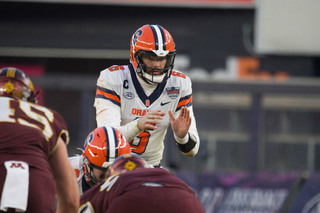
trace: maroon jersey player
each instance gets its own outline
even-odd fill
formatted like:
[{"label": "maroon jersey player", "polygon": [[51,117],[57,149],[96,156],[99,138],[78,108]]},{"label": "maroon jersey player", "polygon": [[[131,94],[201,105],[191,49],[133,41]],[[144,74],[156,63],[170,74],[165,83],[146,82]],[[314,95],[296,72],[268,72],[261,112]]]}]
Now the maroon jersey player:
[{"label": "maroon jersey player", "polygon": [[[76,212],[79,205],[79,193],[76,181],[70,164],[68,160],[66,145],[69,141],[67,126],[63,118],[56,112],[48,108],[36,104],[36,99],[34,93],[34,89],[31,81],[21,70],[14,68],[4,68],[0,70],[0,173],[0,212],[16,212],[16,210],[35,213],[64,212]],[[56,202],[56,195],[59,200]]]},{"label": "maroon jersey player", "polygon": [[166,170],[161,168],[152,168],[141,158],[131,154],[118,157],[110,167],[109,176],[105,181],[84,193],[81,197],[79,213],[91,213],[95,212],[104,213],[114,212],[129,213],[141,212],[164,213],[205,213],[193,190],[184,182]]}]

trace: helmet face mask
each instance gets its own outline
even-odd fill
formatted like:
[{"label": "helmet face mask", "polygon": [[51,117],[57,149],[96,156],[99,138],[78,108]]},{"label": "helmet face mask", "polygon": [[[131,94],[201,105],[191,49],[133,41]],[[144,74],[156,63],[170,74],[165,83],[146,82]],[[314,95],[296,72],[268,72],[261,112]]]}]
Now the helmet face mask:
[{"label": "helmet face mask", "polygon": [[[90,162],[88,159],[89,158],[84,157],[84,169],[85,173],[84,176],[87,183],[91,186],[93,186],[99,183],[101,179],[105,176],[104,174],[108,171],[109,167],[109,166],[105,168],[98,167],[91,163]],[[96,174],[99,173],[99,175]]]},{"label": "helmet face mask", "polygon": [[[136,54],[136,61],[138,62],[138,66],[136,70],[139,76],[141,76],[146,82],[150,84],[155,83],[159,83],[157,84],[164,82],[169,78],[170,78],[172,69],[173,69],[175,56],[175,52],[168,53],[167,55],[162,57],[155,55],[153,52],[141,51]],[[148,58],[150,60],[165,60],[165,63],[164,68],[154,68],[146,65],[144,61],[144,58]],[[157,73],[159,74],[154,74]]]},{"label": "helmet face mask", "polygon": [[34,92],[34,87],[31,81],[28,76],[26,76],[24,72],[18,69],[11,67],[6,67],[8,68],[4,68],[0,69],[0,96],[3,96],[15,98],[34,103],[37,103],[36,96]]},{"label": "helmet face mask", "polygon": [[[158,84],[166,81],[171,76],[171,72],[174,66],[174,62],[176,51],[174,42],[172,37],[168,31],[162,27],[158,25],[145,25],[138,29],[133,35],[131,41],[130,52],[131,62],[135,70],[140,77],[145,81],[150,84],[156,83]],[[142,58],[146,56],[148,58],[156,57],[161,58],[165,58],[166,60],[164,67],[158,68],[148,67],[144,62]],[[163,74],[153,74],[159,72]]]},{"label": "helmet face mask", "polygon": [[129,145],[125,138],[116,128],[110,127],[105,126],[97,128],[91,132],[90,132],[85,141],[83,154],[84,158],[84,169],[85,173],[84,175],[87,182],[91,186],[95,185],[101,181],[101,177],[97,177],[94,173],[99,173],[99,176],[105,176],[103,175],[108,169],[109,165],[113,162],[115,158],[124,154],[131,153]]}]

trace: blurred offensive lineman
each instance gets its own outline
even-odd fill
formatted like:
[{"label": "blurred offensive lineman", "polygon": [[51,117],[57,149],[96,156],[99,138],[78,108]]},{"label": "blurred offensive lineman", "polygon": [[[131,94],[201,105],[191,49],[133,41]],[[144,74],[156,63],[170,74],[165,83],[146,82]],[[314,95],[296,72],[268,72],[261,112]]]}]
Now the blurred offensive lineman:
[{"label": "blurred offensive lineman", "polygon": [[115,160],[115,158],[124,154],[130,154],[130,147],[128,143],[124,137],[119,131],[112,127],[105,126],[97,128],[91,132],[90,132],[85,141],[84,147],[85,149],[82,155],[73,156],[68,158],[74,170],[78,183],[80,194],[81,195],[86,191],[103,180],[110,164]]},{"label": "blurred offensive lineman", "polygon": [[187,76],[180,72],[172,70],[174,65],[174,60],[176,52],[173,39],[168,31],[159,25],[144,25],[134,33],[131,40],[130,55],[130,64],[122,66],[115,65],[106,69],[101,72],[97,82],[97,86],[95,102],[97,126],[102,126],[107,125],[112,126],[120,130],[128,140],[130,144],[132,152],[138,154],[142,157],[150,164],[156,167],[160,166],[164,148],[164,139],[170,122],[174,134],[174,138],[181,152],[185,155],[191,157],[197,154],[200,142],[196,126],[192,105],[192,90],[191,81]]},{"label": "blurred offensive lineman", "polygon": [[199,213],[204,213],[202,206],[192,189],[186,183],[163,168],[150,168],[149,164],[137,155],[132,154],[119,156],[110,167],[110,172],[105,181],[87,191],[81,197],[79,213],[92,213],[96,212],[103,213],[111,213],[115,212],[128,213]]},{"label": "blurred offensive lineman", "polygon": [[[0,70],[0,182],[0,212],[54,213],[76,212],[79,207],[79,192],[72,168],[68,160],[68,155],[66,145],[69,141],[69,136],[66,124],[61,115],[54,111],[43,106],[36,104],[36,99],[32,82],[21,70],[14,68],[4,68]],[[56,206],[56,195],[58,205]]]}]

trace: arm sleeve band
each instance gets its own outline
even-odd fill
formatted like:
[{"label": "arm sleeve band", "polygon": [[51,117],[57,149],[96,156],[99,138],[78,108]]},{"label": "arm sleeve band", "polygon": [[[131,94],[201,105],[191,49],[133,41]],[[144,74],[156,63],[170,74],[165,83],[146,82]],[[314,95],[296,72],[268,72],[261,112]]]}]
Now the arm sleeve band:
[{"label": "arm sleeve band", "polygon": [[191,137],[189,137],[189,141],[188,139],[187,143],[181,144],[176,141],[176,145],[177,145],[181,152],[186,153],[190,152],[196,145],[196,142],[191,139]]}]

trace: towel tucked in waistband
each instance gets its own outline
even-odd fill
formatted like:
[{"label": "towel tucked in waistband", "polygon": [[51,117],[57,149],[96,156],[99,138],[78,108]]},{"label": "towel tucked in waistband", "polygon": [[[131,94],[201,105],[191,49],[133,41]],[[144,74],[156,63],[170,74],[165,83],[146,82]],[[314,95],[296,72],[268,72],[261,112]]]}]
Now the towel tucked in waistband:
[{"label": "towel tucked in waistband", "polygon": [[16,212],[22,212],[26,211],[27,207],[28,198],[29,184],[29,166],[26,162],[20,161],[7,161],[4,163],[7,173],[2,193],[0,204],[0,210],[5,211],[9,208],[13,208],[16,209]]}]

